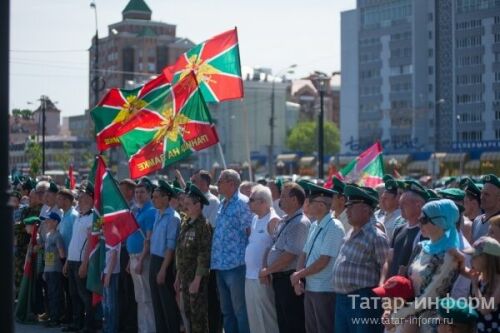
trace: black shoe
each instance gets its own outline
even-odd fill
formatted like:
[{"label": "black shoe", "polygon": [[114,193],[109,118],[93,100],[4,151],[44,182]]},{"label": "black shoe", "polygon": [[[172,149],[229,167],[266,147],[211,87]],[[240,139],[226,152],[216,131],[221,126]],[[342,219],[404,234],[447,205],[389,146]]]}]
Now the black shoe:
[{"label": "black shoe", "polygon": [[65,327],[60,331],[65,332],[77,332],[81,329],[73,326],[67,326],[69,327]]}]

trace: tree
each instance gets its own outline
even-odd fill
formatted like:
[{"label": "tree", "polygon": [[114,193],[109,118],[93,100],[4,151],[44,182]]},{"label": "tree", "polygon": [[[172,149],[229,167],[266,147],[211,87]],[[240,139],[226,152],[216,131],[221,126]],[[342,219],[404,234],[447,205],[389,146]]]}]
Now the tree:
[{"label": "tree", "polygon": [[26,120],[32,119],[33,115],[33,111],[32,111],[28,109],[14,109],[12,110],[12,114],[14,117],[18,117],[23,119]]},{"label": "tree", "polygon": [[54,157],[55,159],[58,163],[62,170],[66,172],[69,170],[69,167],[72,161],[71,146],[68,142],[64,142],[63,145],[63,150],[55,155]]},{"label": "tree", "polygon": [[[287,145],[290,149],[308,154],[312,154],[318,150],[318,140],[317,123],[313,121],[308,121],[304,122],[299,122],[291,131],[287,139]],[[324,151],[326,155],[332,155],[338,152],[340,147],[340,138],[339,131],[335,123],[328,121],[324,121]]]},{"label": "tree", "polygon": [[26,147],[26,154],[28,158],[29,162],[30,172],[31,177],[35,178],[40,173],[42,165],[42,148],[40,144],[34,141],[29,141],[27,142]]}]

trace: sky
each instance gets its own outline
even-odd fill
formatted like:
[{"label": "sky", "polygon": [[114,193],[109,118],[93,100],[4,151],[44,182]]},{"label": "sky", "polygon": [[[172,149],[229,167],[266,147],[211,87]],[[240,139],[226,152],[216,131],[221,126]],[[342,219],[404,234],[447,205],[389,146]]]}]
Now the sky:
[{"label": "sky", "polygon": [[[316,70],[328,73],[340,70],[340,12],[355,8],[356,0],[244,0],[184,0],[180,1],[164,0],[145,0],[153,12],[151,19],[177,25],[177,36],[188,38],[197,44],[213,36],[237,26],[239,37],[242,66],[271,68],[275,74],[293,64],[298,65],[290,78],[300,78]],[[82,114],[88,106],[88,49],[95,31],[94,11],[90,7],[90,0],[11,0],[10,104],[10,108],[36,108],[41,95],[47,95],[51,100],[56,102],[62,117]],[[107,35],[108,25],[121,21],[122,11],[129,0],[96,0],[99,33],[101,37]]]}]

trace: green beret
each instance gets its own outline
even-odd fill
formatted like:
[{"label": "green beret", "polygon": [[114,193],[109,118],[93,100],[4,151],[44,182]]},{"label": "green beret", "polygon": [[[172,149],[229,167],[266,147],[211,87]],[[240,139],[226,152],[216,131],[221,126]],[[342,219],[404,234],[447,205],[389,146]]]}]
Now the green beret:
[{"label": "green beret", "polygon": [[333,190],[322,187],[315,184],[309,184],[308,189],[308,197],[311,199],[318,197],[326,197],[331,198],[338,193]]},{"label": "green beret", "polygon": [[378,205],[378,196],[372,192],[367,190],[367,188],[360,187],[349,184],[344,188],[344,194],[347,198],[346,205],[350,203],[358,203],[362,202],[374,208]]},{"label": "green beret", "polygon": [[59,188],[58,187],[54,182],[50,182],[49,188],[48,191],[53,193],[57,193],[59,192]]},{"label": "green beret", "polygon": [[438,307],[438,314],[441,318],[445,319],[449,319],[450,323],[474,324],[478,318],[478,314],[476,310],[469,305],[466,299],[454,299],[450,297],[447,297],[440,300]]},{"label": "green beret", "polygon": [[385,190],[388,192],[395,194],[397,194],[398,188],[398,186],[397,181],[396,181],[393,179],[387,179],[389,180],[385,181]]},{"label": "green beret", "polygon": [[27,178],[23,184],[22,185],[22,189],[25,190],[31,191],[31,190],[35,189],[36,185],[36,181],[35,180],[31,178]]},{"label": "green beret", "polygon": [[306,179],[301,179],[297,181],[297,184],[301,186],[303,188],[306,195],[307,196],[309,196],[311,191],[310,190],[311,186],[312,186],[316,185],[311,181]]},{"label": "green beret", "polygon": [[346,187],[345,183],[338,178],[334,176],[332,182],[333,183],[332,190],[333,190],[338,193],[343,195],[344,193],[345,185]]},{"label": "green beret", "polygon": [[198,187],[193,184],[190,184],[190,185],[186,187],[186,194],[190,197],[199,199],[202,204],[205,205],[209,205],[209,202],[205,195],[204,195]]},{"label": "green beret", "polygon": [[410,191],[418,195],[426,201],[430,200],[429,199],[429,195],[426,189],[420,184],[414,180],[407,180],[405,181],[404,182],[404,190],[406,191]]},{"label": "green beret", "polygon": [[382,178],[384,183],[385,183],[389,180],[395,180],[395,179],[392,175],[388,174],[385,174]]},{"label": "green beret", "polygon": [[428,195],[429,199],[427,200],[428,202],[431,201],[439,200],[440,198],[436,190],[432,189],[427,189],[426,191]]},{"label": "green beret", "polygon": [[[185,191],[181,188],[178,182],[175,181],[170,184],[175,194],[173,195],[176,197],[180,194],[184,193]],[[177,186],[178,184],[179,186]]]},{"label": "green beret", "polygon": [[448,189],[443,189],[438,191],[438,194],[442,197],[440,198],[449,199],[453,201],[463,201],[465,196],[465,192],[463,190],[456,188],[446,188]]},{"label": "green beret", "polygon": [[14,197],[15,197],[19,200],[21,200],[22,196],[22,194],[18,191],[14,191],[10,192],[9,196]]},{"label": "green beret", "polygon": [[138,183],[137,185],[139,185],[143,186],[149,190],[152,191],[155,187],[150,178],[146,177],[142,177]]},{"label": "green beret", "polygon": [[445,180],[444,184],[446,185],[444,186],[447,186],[453,182],[456,181],[456,177],[449,177],[449,178]]},{"label": "green beret", "polygon": [[88,182],[88,183],[80,187],[80,192],[85,193],[93,197],[94,195],[94,187],[92,182]]},{"label": "green beret", "polygon": [[176,195],[176,193],[174,190],[166,181],[162,180],[158,180],[158,187],[154,190],[159,190],[164,193],[167,194],[172,197]]},{"label": "green beret", "polygon": [[478,199],[480,199],[482,189],[484,184],[476,183],[469,177],[465,177],[467,178],[463,178],[460,182],[460,187],[464,190],[467,195],[470,195]]},{"label": "green beret", "polygon": [[22,220],[23,224],[28,225],[32,225],[40,222],[40,220],[38,216],[31,216],[24,219]]},{"label": "green beret", "polygon": [[481,179],[483,184],[487,184],[488,183],[493,185],[499,188],[500,188],[500,181],[496,175],[492,174],[488,174],[488,175],[482,177],[482,179]]}]

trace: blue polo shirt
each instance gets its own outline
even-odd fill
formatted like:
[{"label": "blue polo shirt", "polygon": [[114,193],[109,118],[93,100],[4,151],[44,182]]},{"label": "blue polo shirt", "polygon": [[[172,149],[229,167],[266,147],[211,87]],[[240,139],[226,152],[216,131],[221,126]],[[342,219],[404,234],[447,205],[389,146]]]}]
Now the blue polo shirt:
[{"label": "blue polo shirt", "polygon": [[72,207],[65,212],[64,212],[61,220],[57,227],[57,229],[63,238],[66,255],[68,254],[68,249],[71,239],[73,231],[73,225],[75,221],[79,215],[75,208]]},{"label": "blue polo shirt", "polygon": [[126,243],[126,247],[129,254],[139,254],[143,251],[144,241],[144,236],[146,236],[146,233],[153,230],[154,220],[155,222],[156,211],[150,200],[144,204],[142,208],[136,207],[134,215],[143,234],[138,230],[137,230],[127,238]]},{"label": "blue polo shirt", "polygon": [[150,254],[163,257],[166,249],[175,250],[175,248],[181,220],[179,215],[176,211],[169,207],[161,215],[159,210],[156,210],[156,213],[151,240]]}]

